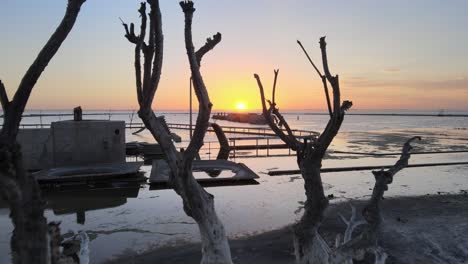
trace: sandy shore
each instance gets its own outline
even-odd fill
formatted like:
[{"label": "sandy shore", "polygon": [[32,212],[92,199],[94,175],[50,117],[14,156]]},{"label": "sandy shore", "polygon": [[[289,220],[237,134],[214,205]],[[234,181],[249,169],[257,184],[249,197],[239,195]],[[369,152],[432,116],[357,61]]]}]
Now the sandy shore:
[{"label": "sandy shore", "polygon": [[[458,195],[444,195],[392,198],[383,201],[383,215],[385,220],[381,243],[390,256],[386,263],[468,263],[468,197],[467,193]],[[294,263],[292,236],[289,226],[285,228],[245,238],[230,241],[234,263],[263,263]],[[201,257],[199,244],[186,244],[173,247],[163,248],[137,255],[126,255],[107,263],[137,263],[182,264],[199,263]],[[345,203],[332,204],[327,211],[327,215],[320,232],[331,243],[337,232],[342,233],[346,227],[338,217],[338,212],[346,216],[350,213],[349,202]],[[359,209],[363,206],[363,201],[352,201],[353,205]]]}]

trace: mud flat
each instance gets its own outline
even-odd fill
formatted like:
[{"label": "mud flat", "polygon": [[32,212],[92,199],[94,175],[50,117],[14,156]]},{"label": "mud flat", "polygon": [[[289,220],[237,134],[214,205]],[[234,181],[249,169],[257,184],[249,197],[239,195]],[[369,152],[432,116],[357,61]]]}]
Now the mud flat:
[{"label": "mud flat", "polygon": [[[384,227],[382,231],[381,244],[389,255],[386,263],[468,263],[468,240],[466,236],[468,232],[468,196],[465,190],[459,195],[430,195],[414,197],[405,197],[389,198],[383,201],[383,207]],[[234,263],[279,263],[294,263],[292,240],[292,234],[289,226],[278,230],[233,240],[230,241]],[[180,244],[173,247],[161,248],[141,254],[133,255],[128,252],[123,256],[107,263],[169,263],[176,264],[199,263],[201,257],[199,244]],[[359,210],[363,205],[365,201],[352,201],[343,203],[331,204],[327,212],[326,218],[320,232],[331,245],[336,233],[344,233],[345,225],[339,220],[338,212],[346,216],[350,214],[349,204],[353,204]],[[361,263],[374,263],[369,261]]]}]

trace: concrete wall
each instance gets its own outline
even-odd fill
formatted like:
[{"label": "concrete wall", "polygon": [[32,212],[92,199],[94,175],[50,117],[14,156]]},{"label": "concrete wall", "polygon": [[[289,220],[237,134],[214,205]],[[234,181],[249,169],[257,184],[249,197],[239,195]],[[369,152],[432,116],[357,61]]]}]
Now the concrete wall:
[{"label": "concrete wall", "polygon": [[18,140],[22,147],[25,165],[28,170],[37,170],[55,167],[89,165],[107,163],[124,163],[126,159],[125,146],[125,121],[91,120],[84,120],[82,121],[65,121],[53,122],[50,129],[21,129],[18,136]]},{"label": "concrete wall", "polygon": [[37,129],[20,129],[17,139],[21,146],[24,163],[26,168],[30,170],[38,170],[48,168],[52,166],[52,151],[53,153],[52,144],[52,140],[50,136],[50,128],[39,128]]},{"label": "concrete wall", "polygon": [[63,121],[51,123],[51,132],[53,144],[53,165],[54,167],[108,163],[125,163],[125,121],[85,120],[82,121]]}]

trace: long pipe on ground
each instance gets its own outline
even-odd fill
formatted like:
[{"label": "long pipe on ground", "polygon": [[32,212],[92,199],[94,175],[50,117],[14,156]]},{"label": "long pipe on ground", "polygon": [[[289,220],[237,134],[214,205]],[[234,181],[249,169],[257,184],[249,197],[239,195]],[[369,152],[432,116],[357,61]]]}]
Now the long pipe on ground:
[{"label": "long pipe on ground", "polygon": [[[379,166],[364,166],[348,167],[326,168],[322,168],[321,171],[323,173],[337,172],[356,171],[373,170],[386,169],[391,167],[393,165],[381,165]],[[468,162],[450,162],[446,163],[433,163],[411,164],[406,167],[408,168],[424,167],[445,166],[468,165]],[[279,176],[288,175],[301,174],[300,170],[276,170],[270,171],[268,173],[269,176]]]}]

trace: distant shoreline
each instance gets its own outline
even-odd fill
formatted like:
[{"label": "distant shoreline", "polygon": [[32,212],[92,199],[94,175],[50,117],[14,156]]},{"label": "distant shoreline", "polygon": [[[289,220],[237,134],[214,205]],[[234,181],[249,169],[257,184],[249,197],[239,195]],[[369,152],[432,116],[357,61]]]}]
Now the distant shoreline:
[{"label": "distant shoreline", "polygon": [[[347,113],[348,116],[392,116],[415,117],[468,117],[468,114],[442,114],[420,113]],[[50,113],[51,112],[59,112],[61,111],[47,110],[49,113],[43,113],[25,114],[21,117],[36,117],[69,116],[73,116],[72,111],[67,111],[63,113]],[[92,116],[103,115],[129,115],[133,111],[125,112],[121,110],[114,111],[106,111],[83,111],[84,116],[88,115]],[[328,113],[324,112],[284,112],[283,115],[329,115]],[[156,111],[156,113],[163,114],[170,114],[175,115],[184,114],[189,114],[189,112],[170,112]],[[212,113],[213,115],[222,111],[213,111]],[[3,113],[0,117],[3,118]],[[225,113],[230,113],[229,111]],[[256,113],[255,111],[251,113]]]},{"label": "distant shoreline", "polygon": [[[432,117],[468,117],[468,114],[421,114],[413,113],[415,114],[407,113],[348,113],[345,115],[368,116],[411,116]],[[330,115],[327,113],[289,113],[285,112],[284,115],[298,115],[296,114],[305,115]]]}]

